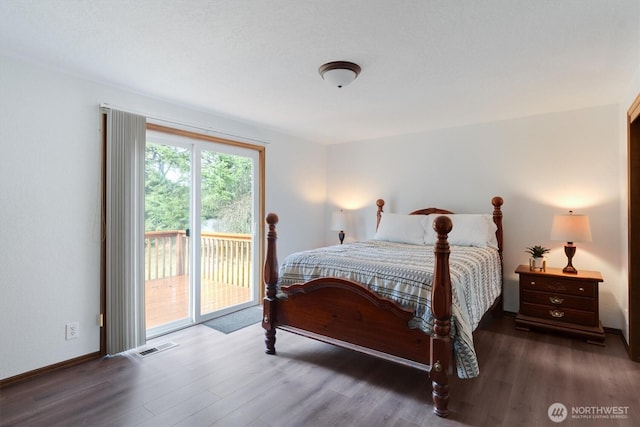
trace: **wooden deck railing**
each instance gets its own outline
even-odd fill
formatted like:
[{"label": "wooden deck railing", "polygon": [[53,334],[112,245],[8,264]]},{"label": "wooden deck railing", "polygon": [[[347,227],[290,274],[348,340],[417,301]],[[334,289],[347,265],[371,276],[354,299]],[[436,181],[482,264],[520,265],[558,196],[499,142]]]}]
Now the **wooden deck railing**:
[{"label": "wooden deck railing", "polygon": [[251,234],[205,233],[201,233],[201,279],[217,283],[222,283],[234,285],[240,287],[250,287],[251,247]]},{"label": "wooden deck railing", "polygon": [[[201,234],[201,277],[203,281],[209,281],[234,285],[241,287],[249,287],[250,282],[251,252],[251,234],[214,233],[206,232]],[[183,230],[172,230],[170,231],[145,232],[145,280],[153,280],[185,275],[188,271],[189,259],[189,238]]]},{"label": "wooden deck railing", "polygon": [[189,255],[188,250],[188,239],[185,231],[169,230],[171,231],[163,231],[145,232],[145,280],[153,280],[185,275],[188,270]]}]

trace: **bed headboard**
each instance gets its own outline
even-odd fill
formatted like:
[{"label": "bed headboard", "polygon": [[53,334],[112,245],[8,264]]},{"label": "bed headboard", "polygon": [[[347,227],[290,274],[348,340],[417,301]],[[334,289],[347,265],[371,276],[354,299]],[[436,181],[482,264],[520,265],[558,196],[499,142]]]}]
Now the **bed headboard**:
[{"label": "bed headboard", "polygon": [[[497,227],[496,233],[496,237],[498,244],[498,248],[501,258],[502,256],[503,246],[503,242],[502,213],[501,208],[503,204],[503,197],[496,196],[492,198],[491,202],[494,208],[493,211],[493,220]],[[453,214],[454,212],[448,210],[437,208],[423,208],[409,213],[412,215],[447,214]],[[385,202],[382,198],[376,201],[377,209],[376,231],[380,222]]]}]

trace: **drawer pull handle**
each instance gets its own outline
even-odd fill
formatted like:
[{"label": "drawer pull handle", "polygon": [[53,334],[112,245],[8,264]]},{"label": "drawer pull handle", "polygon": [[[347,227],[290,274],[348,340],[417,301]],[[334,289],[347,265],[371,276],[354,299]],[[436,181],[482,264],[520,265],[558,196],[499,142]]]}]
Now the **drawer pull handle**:
[{"label": "drawer pull handle", "polygon": [[531,281],[530,284],[533,286],[535,286],[535,281]]},{"label": "drawer pull handle", "polygon": [[550,302],[557,305],[562,304],[564,300],[563,298],[558,298],[560,297],[552,296],[554,297],[549,297]]},{"label": "drawer pull handle", "polygon": [[560,318],[564,317],[564,312],[560,311],[556,309],[554,310],[550,310],[549,312],[552,317],[556,318]]},{"label": "drawer pull handle", "polygon": [[583,292],[585,291],[584,287],[580,287],[579,289],[582,293]]}]

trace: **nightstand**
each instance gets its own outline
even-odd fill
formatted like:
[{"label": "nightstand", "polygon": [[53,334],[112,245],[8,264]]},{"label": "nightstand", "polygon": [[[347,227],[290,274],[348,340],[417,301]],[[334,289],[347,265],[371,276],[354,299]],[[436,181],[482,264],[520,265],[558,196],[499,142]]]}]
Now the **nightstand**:
[{"label": "nightstand", "polygon": [[564,274],[560,268],[546,268],[546,271],[531,271],[528,265],[520,265],[515,271],[519,276],[520,309],[515,320],[517,329],[526,330],[532,328],[549,330],[567,333],[587,339],[590,343],[604,345],[605,334],[599,318],[598,284],[604,280],[600,272],[582,270],[575,274]]}]

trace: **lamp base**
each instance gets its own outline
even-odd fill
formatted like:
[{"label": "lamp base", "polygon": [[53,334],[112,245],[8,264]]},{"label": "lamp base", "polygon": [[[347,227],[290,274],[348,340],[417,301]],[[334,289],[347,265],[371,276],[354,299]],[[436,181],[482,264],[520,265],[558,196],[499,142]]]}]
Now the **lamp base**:
[{"label": "lamp base", "polygon": [[572,263],[572,259],[575,254],[576,250],[576,246],[571,242],[567,242],[567,245],[565,245],[564,250],[566,255],[568,259],[568,263],[567,265],[562,271],[567,274],[576,274],[579,272],[573,267]]}]

